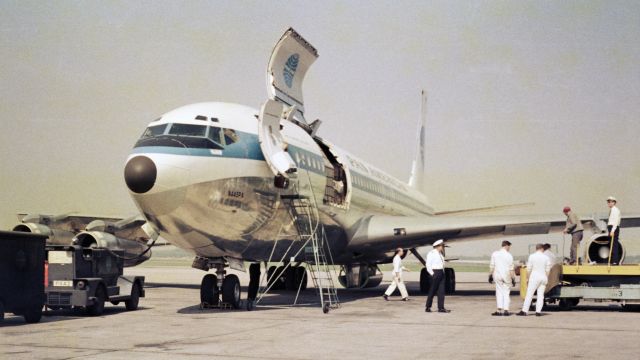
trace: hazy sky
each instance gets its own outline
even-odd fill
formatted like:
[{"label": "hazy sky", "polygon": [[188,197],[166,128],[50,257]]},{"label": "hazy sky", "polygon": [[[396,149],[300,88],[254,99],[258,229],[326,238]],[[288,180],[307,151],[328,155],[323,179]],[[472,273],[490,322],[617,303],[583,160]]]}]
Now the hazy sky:
[{"label": "hazy sky", "polygon": [[447,209],[532,201],[537,204],[525,212],[558,214],[565,204],[571,204],[582,214],[607,211],[604,199],[611,194],[619,197],[621,211],[640,213],[640,142],[640,1],[414,1],[347,1],[203,1],[1,1],[0,6],[0,102],[2,159],[0,165],[0,226],[8,229],[16,212],[77,213],[124,216],[136,213],[123,181],[123,164],[131,148],[149,121],[178,106],[201,101],[237,102],[257,108],[266,100],[265,69],[273,45],[290,25],[318,49],[320,56],[308,73],[304,89],[308,119],[323,119],[319,134],[399,178],[408,179],[419,113],[420,89],[428,91],[427,172],[431,201],[436,208]]}]

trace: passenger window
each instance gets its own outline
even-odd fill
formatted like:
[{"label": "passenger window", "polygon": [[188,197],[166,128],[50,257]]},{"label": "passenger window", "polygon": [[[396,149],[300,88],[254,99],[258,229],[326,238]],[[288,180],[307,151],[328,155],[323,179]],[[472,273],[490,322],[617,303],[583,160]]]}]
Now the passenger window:
[{"label": "passenger window", "polygon": [[224,129],[224,138],[227,146],[234,143],[237,142],[239,138],[235,131],[231,129]]},{"label": "passenger window", "polygon": [[151,126],[147,128],[141,137],[142,138],[148,138],[157,136],[163,134],[168,124],[164,124],[162,125]]},{"label": "passenger window", "polygon": [[204,137],[206,132],[207,127],[202,125],[180,124],[172,124],[170,129],[169,134],[175,135],[192,136]]}]

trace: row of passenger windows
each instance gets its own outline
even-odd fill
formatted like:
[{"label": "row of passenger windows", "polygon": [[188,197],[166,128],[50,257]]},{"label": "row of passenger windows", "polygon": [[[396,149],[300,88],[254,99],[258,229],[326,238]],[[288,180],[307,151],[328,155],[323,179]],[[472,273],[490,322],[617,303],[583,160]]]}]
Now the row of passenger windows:
[{"label": "row of passenger windows", "polygon": [[400,203],[415,210],[418,210],[423,208],[421,203],[399,192],[398,191],[380,183],[372,180],[364,176],[352,171],[351,176],[354,187],[359,188],[374,193],[383,198]]},{"label": "row of passenger windows", "polygon": [[195,137],[208,138],[221,145],[229,145],[237,142],[239,138],[237,134],[233,129],[229,129],[210,126],[187,124],[172,123],[170,124],[165,124],[150,126],[147,128],[141,137],[141,139],[155,137],[162,135],[188,136]]}]

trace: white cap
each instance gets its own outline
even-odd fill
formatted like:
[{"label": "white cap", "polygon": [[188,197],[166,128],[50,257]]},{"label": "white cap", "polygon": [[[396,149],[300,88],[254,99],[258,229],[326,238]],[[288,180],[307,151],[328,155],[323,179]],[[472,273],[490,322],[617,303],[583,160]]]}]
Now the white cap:
[{"label": "white cap", "polygon": [[444,244],[444,241],[441,239],[436,241],[431,245],[434,247],[436,247],[440,245]]},{"label": "white cap", "polygon": [[607,201],[612,201],[617,202],[616,198],[612,196],[609,196],[607,199]]}]

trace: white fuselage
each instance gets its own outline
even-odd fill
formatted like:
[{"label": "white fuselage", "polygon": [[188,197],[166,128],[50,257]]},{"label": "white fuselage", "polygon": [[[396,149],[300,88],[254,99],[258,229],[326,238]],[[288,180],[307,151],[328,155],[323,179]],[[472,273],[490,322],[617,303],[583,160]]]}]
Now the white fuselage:
[{"label": "white fuselage", "polygon": [[[125,168],[125,179],[136,204],[149,223],[168,241],[199,256],[209,258],[227,256],[254,261],[264,261],[275,258],[296,241],[297,232],[282,196],[296,192],[308,197],[317,205],[320,222],[324,225],[336,262],[349,263],[356,253],[361,257],[364,249],[354,249],[349,246],[351,230],[358,221],[367,215],[428,215],[434,213],[423,194],[348,153],[319,138],[310,136],[304,129],[292,122],[283,122],[282,134],[288,146],[287,151],[297,165],[297,174],[291,181],[296,183],[285,190],[274,186],[274,175],[267,164],[259,146],[257,110],[235,104],[211,102],[190,105],[171,111],[152,123],[132,151]],[[387,255],[369,253],[371,262]]]}]

